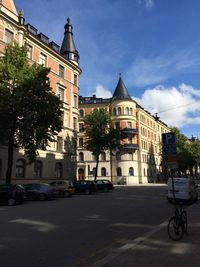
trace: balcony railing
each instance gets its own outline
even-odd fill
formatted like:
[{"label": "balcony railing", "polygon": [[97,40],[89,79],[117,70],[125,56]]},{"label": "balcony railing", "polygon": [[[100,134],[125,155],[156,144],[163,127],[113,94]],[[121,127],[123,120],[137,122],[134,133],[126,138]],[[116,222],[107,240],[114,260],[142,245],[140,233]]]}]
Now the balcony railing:
[{"label": "balcony railing", "polygon": [[138,134],[138,129],[136,128],[126,128],[122,131],[126,134],[131,135]]},{"label": "balcony railing", "polygon": [[130,144],[125,144],[123,145],[123,149],[130,150],[138,150],[139,149],[139,145],[138,144],[134,144],[128,143]]}]

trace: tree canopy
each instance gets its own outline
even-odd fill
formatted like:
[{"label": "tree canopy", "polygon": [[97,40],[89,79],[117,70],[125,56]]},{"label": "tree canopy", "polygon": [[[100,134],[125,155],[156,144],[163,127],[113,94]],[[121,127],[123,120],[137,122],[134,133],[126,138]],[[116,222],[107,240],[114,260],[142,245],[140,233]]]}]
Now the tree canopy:
[{"label": "tree canopy", "polygon": [[98,109],[100,110],[95,109],[92,113],[84,117],[83,121],[84,119],[86,130],[86,140],[85,145],[86,149],[90,151],[95,155],[96,159],[95,180],[97,177],[98,169],[99,157],[102,152],[106,150],[109,150],[112,154],[112,150],[113,150],[117,148],[121,149],[121,142],[120,142],[124,137],[125,139],[125,134],[120,129],[116,129],[111,126],[111,122],[109,114],[103,109]]},{"label": "tree canopy", "polygon": [[46,149],[50,141],[53,141],[55,137],[62,128],[61,112],[62,102],[53,94],[48,75],[51,70],[40,65],[33,64],[29,64],[27,56],[28,49],[26,45],[21,47],[16,43],[8,45],[5,50],[5,54],[0,59],[0,139],[0,143],[8,146],[8,165],[6,177],[6,182],[10,184],[13,159],[13,148],[23,148],[30,161],[31,162],[35,160],[38,149]]}]

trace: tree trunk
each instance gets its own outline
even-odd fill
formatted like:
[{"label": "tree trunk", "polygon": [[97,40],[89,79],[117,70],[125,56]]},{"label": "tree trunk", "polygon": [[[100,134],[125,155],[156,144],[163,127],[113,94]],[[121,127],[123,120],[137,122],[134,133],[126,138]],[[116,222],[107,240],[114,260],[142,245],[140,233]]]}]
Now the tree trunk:
[{"label": "tree trunk", "polygon": [[97,178],[98,170],[99,158],[99,154],[97,155],[96,164],[95,175],[94,179],[96,180]]},{"label": "tree trunk", "polygon": [[13,158],[14,142],[14,135],[13,131],[11,131],[8,142],[9,142],[8,145],[8,159],[7,164],[6,179],[6,184],[10,184],[11,182],[12,169],[13,163]]}]

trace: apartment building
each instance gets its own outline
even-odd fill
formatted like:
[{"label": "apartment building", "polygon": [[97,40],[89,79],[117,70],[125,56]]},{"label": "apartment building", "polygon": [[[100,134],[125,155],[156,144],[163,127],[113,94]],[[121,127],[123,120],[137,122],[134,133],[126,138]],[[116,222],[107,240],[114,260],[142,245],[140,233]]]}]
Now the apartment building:
[{"label": "apartment building", "polygon": [[[26,22],[23,12],[23,9],[19,13],[13,0],[0,0],[0,56],[3,55],[6,45],[12,41],[16,41],[22,46],[25,42],[28,43],[29,49],[28,57],[30,62],[35,62],[43,65],[51,69],[49,76],[53,92],[63,101],[63,130],[59,134],[56,141],[50,145],[46,151],[39,150],[39,155],[34,164],[27,164],[27,159],[24,155],[23,150],[16,150],[14,154],[14,158],[12,174],[12,180],[16,182],[33,181],[49,181],[53,179],[73,179],[76,175],[76,143],[79,113],[78,108],[79,80],[79,76],[81,72],[79,65],[79,54],[74,42],[73,35],[73,28],[69,18],[64,27],[64,34],[61,46],[51,40],[32,25]],[[0,150],[0,180],[4,180],[7,166],[7,148],[1,145]]]},{"label": "apartment building", "polygon": [[126,128],[128,136],[122,143],[124,148],[120,151],[116,150],[111,156],[108,150],[101,154],[98,169],[98,178],[107,178],[111,180],[116,184],[136,184],[154,182],[162,179],[162,152],[161,150],[162,134],[170,131],[169,127],[157,117],[145,110],[135,101],[131,98],[126,87],[121,77],[120,76],[112,98],[107,99],[99,98],[94,95],[91,97],[79,97],[79,122],[78,145],[78,152],[77,175],[78,179],[94,179],[95,168],[96,166],[95,156],[84,148],[85,135],[83,118],[95,109],[104,108],[110,115],[112,124],[116,128]]}]

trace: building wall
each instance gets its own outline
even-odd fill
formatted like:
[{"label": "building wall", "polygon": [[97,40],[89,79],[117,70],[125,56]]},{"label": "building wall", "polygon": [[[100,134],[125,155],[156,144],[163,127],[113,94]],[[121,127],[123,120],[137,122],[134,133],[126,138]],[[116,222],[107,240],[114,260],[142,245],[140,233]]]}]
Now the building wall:
[{"label": "building wall", "polygon": [[[162,178],[162,168],[161,164],[162,160],[161,153],[161,139],[162,133],[169,132],[168,126],[158,120],[148,112],[141,107],[133,100],[119,100],[112,102],[110,98],[109,103],[104,104],[102,99],[91,98],[90,101],[80,101],[79,106],[80,117],[79,120],[79,128],[78,139],[85,139],[85,133],[81,130],[83,125],[82,115],[84,116],[90,114],[94,109],[105,108],[109,111],[113,127],[117,124],[122,128],[129,128],[133,130],[133,134],[130,134],[130,138],[123,141],[123,145],[136,145],[134,149],[125,149],[121,151],[121,158],[115,155],[120,151],[113,151],[114,155],[112,157],[112,164],[110,164],[110,153],[106,150],[106,160],[100,160],[98,170],[98,178],[102,178],[101,169],[106,167],[106,177],[111,180],[116,184],[135,184],[156,182]],[[90,152],[85,150],[84,146],[80,146],[78,142],[78,160],[77,177],[80,179],[95,179],[91,169],[96,168],[96,163]],[[84,175],[79,175],[79,169],[84,170]],[[121,168],[121,175],[117,174],[117,168]],[[80,157],[80,153],[84,155],[84,159]],[[112,169],[112,178],[111,175],[111,167]],[[90,173],[87,172],[89,168]]]},{"label": "building wall", "polygon": [[[30,64],[34,62],[41,65],[41,57],[46,58],[46,67],[51,69],[49,76],[53,94],[59,95],[60,91],[63,92],[63,129],[59,134],[57,139],[62,138],[59,142],[60,145],[58,149],[58,141],[50,144],[46,151],[39,150],[39,155],[36,161],[41,162],[42,170],[40,178],[35,172],[35,165],[33,164],[29,165],[27,159],[24,155],[23,151],[15,151],[12,176],[12,179],[17,182],[24,181],[48,181],[56,178],[69,179],[74,179],[76,175],[76,161],[71,149],[71,144],[76,137],[75,132],[78,126],[78,118],[79,114],[78,109],[78,102],[79,86],[78,82],[81,71],[77,63],[75,62],[66,60],[59,52],[52,48],[49,41],[45,43],[38,34],[34,35],[28,29],[27,24],[20,24],[18,15],[13,1],[3,1],[3,6],[0,15],[0,55],[4,53],[5,48],[8,42],[6,35],[8,31],[13,35],[13,41],[15,41],[22,45],[26,42],[30,48],[28,56]],[[0,182],[3,182],[6,175],[7,161],[7,148],[0,146]],[[25,159],[25,169],[23,177],[16,177],[16,167],[20,159]],[[64,73],[63,78],[59,73],[59,64],[64,68]],[[62,173],[60,176],[59,172],[58,165]],[[12,12],[15,8],[15,14]],[[78,78],[75,80],[75,76]]]}]

